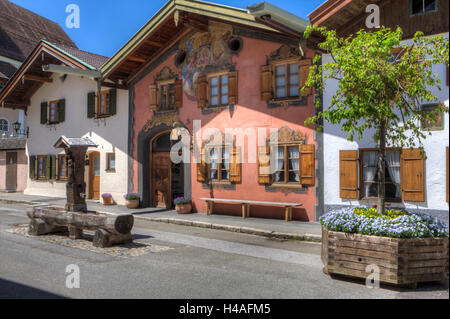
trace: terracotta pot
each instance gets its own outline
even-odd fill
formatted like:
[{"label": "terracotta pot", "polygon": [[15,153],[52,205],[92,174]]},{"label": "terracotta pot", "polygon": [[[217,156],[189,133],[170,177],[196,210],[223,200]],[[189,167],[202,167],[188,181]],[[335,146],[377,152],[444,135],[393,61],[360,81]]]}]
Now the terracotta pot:
[{"label": "terracotta pot", "polygon": [[103,197],[103,205],[104,205],[108,206],[113,204],[112,197]]},{"label": "terracotta pot", "polygon": [[176,205],[175,208],[178,214],[190,214],[192,210],[192,204],[184,204],[182,205]]},{"label": "terracotta pot", "polygon": [[126,200],[126,207],[130,209],[135,209],[139,207],[140,201],[138,200]]}]

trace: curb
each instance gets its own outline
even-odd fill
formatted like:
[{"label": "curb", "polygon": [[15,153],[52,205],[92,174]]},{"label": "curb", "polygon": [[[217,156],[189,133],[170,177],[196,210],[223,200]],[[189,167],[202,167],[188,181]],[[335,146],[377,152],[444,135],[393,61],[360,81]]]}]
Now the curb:
[{"label": "curb", "polygon": [[313,234],[301,234],[278,232],[248,227],[244,227],[227,225],[202,222],[181,219],[173,218],[155,218],[135,216],[137,220],[166,223],[178,225],[195,227],[219,230],[237,233],[249,234],[268,238],[277,239],[296,240],[300,241],[317,242],[322,242],[322,236]]},{"label": "curb", "polygon": [[[219,230],[224,231],[254,235],[274,239],[296,240],[300,241],[317,242],[322,242],[322,236],[313,234],[302,234],[279,232],[272,231],[248,227],[244,227],[204,222],[187,220],[175,218],[156,218],[144,217],[133,215],[135,219],[145,221],[166,223],[178,225]],[[8,204],[42,205],[46,203],[36,202],[21,200],[15,200],[0,198],[0,203],[3,202]]]}]

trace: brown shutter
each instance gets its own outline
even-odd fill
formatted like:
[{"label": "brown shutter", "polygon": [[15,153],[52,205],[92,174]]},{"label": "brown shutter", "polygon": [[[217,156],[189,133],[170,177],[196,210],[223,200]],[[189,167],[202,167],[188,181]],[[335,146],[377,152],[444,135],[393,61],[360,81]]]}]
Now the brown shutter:
[{"label": "brown shutter", "polygon": [[272,74],[271,67],[270,65],[261,67],[261,98],[263,101],[267,101],[272,99],[273,97],[272,78]]},{"label": "brown shutter", "polygon": [[307,81],[309,74],[310,68],[312,64],[312,60],[310,59],[304,59],[306,60],[301,60],[299,63],[299,96],[308,96],[312,94],[312,88],[307,88],[303,93],[301,90],[305,85]]},{"label": "brown shutter", "polygon": [[258,149],[258,183],[261,184],[271,184],[272,182],[272,175],[270,171],[270,147],[268,146],[259,146]]},{"label": "brown shutter", "polygon": [[203,183],[205,183],[207,179],[207,167],[205,159],[205,150],[203,147],[201,150],[201,162],[199,163],[197,163],[197,181]]},{"label": "brown shutter", "polygon": [[232,150],[231,154],[230,169],[230,182],[237,183],[241,183],[242,178],[241,177],[242,166],[241,159],[241,148],[239,147],[233,147]]},{"label": "brown shutter", "polygon": [[207,103],[208,103],[207,99],[208,83],[207,78],[205,77],[200,77],[198,78],[197,87],[197,94],[198,106],[199,108],[203,108],[207,107]]},{"label": "brown shutter", "polygon": [[299,149],[300,159],[299,167],[300,171],[300,184],[302,185],[315,186],[315,145],[300,145]]},{"label": "brown shutter", "polygon": [[344,199],[359,199],[358,192],[358,153],[355,149],[355,151],[340,151],[340,197]]},{"label": "brown shutter", "polygon": [[182,80],[177,80],[175,83],[175,89],[174,87],[175,95],[175,100],[174,104],[175,108],[181,108],[183,105],[183,89]]},{"label": "brown shutter", "polygon": [[238,76],[237,72],[230,72],[228,75],[228,88],[229,100],[229,104],[234,104],[232,105],[238,104]]},{"label": "brown shutter", "polygon": [[447,147],[446,150],[446,198],[447,204],[449,201],[449,167],[449,147]]},{"label": "brown shutter", "polygon": [[156,85],[150,85],[149,89],[150,95],[150,109],[153,110],[158,110],[158,105],[157,100],[158,90]]},{"label": "brown shutter", "polygon": [[402,187],[403,201],[418,202],[425,202],[425,196],[424,161],[424,157],[420,149],[405,149],[402,150],[401,163],[401,181]]}]

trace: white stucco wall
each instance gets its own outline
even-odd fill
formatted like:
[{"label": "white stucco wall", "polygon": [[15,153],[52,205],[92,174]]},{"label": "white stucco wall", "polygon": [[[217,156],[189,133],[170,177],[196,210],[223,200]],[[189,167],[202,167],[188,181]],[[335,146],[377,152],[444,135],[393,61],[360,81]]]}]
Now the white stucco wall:
[{"label": "white stucco wall", "polygon": [[[27,155],[51,155],[64,154],[63,150],[57,150],[53,146],[60,136],[73,137],[89,137],[100,146],[96,149],[89,149],[89,152],[97,150],[100,154],[101,171],[100,182],[100,193],[111,193],[118,204],[124,204],[123,195],[127,193],[128,159],[127,151],[128,129],[128,92],[124,90],[117,90],[117,112],[115,116],[100,120],[88,119],[87,114],[87,94],[98,89],[95,81],[77,76],[68,76],[63,83],[61,75],[55,74],[53,78],[53,83],[46,83],[35,93],[31,100],[31,105],[28,110],[27,124],[30,128],[30,135],[27,145]],[[46,101],[58,100],[65,99],[66,105],[65,123],[49,126],[40,124],[40,103]],[[35,181],[28,178],[28,184],[24,194],[41,195],[56,197],[66,197],[65,183],[61,182]],[[106,172],[107,153],[116,153],[116,173]],[[87,187],[89,188],[88,178],[86,178]]]},{"label": "white stucco wall", "polygon": [[[446,149],[449,145],[449,116],[447,112],[444,118],[445,126],[445,130],[432,132],[432,136],[428,136],[424,143],[425,151],[428,158],[425,163],[426,177],[426,202],[422,203],[412,203],[408,202],[399,204],[392,204],[392,206],[400,206],[413,209],[428,210],[448,211],[449,207],[446,201]],[[372,138],[373,133],[368,131],[361,141],[351,142],[347,140],[347,135],[341,131],[339,125],[334,125],[324,122],[324,190],[325,206],[355,205],[364,204],[374,204],[373,202],[341,199],[339,185],[339,150],[356,150],[362,148],[369,148],[377,146]],[[448,108],[449,104],[449,88],[446,84],[446,66],[442,64],[433,67],[433,73],[439,74],[442,83],[440,92],[437,88],[433,88],[434,95],[438,98],[436,102],[443,102]],[[328,79],[326,84],[326,88],[323,97],[324,109],[330,105],[332,96],[335,94],[337,87],[337,81]],[[323,55],[323,63],[325,64],[331,61],[330,55]]]}]

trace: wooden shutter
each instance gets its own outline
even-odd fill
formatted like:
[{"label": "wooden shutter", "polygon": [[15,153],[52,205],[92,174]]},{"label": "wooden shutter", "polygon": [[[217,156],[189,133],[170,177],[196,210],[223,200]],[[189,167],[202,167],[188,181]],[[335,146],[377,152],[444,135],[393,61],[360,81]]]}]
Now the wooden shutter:
[{"label": "wooden shutter", "polygon": [[95,117],[96,109],[95,110],[96,104],[96,93],[94,92],[90,92],[89,94],[88,92],[87,110],[87,114],[88,118],[93,118]]},{"label": "wooden shutter", "polygon": [[315,145],[300,145],[299,149],[300,159],[299,167],[300,171],[300,184],[302,185],[315,186]]},{"label": "wooden shutter", "polygon": [[237,72],[230,72],[228,75],[228,90],[229,100],[229,104],[234,104],[232,105],[238,104],[238,76]]},{"label": "wooden shutter", "polygon": [[65,122],[65,118],[66,100],[64,99],[60,100],[59,100],[57,105],[58,117],[58,122],[61,123]]},{"label": "wooden shutter", "polygon": [[116,115],[117,111],[117,89],[111,89],[109,92],[109,110],[108,108],[109,114],[110,116]]},{"label": "wooden shutter", "polygon": [[51,170],[50,179],[55,180],[56,178],[56,157],[57,156],[53,155],[51,157],[50,155],[51,166]]},{"label": "wooden shutter", "polygon": [[402,189],[403,201],[418,202],[425,202],[425,190],[424,157],[420,149],[403,149],[401,157],[401,184]]},{"label": "wooden shutter", "polygon": [[150,107],[150,109],[155,111],[158,110],[158,90],[157,85],[150,85],[149,88]]},{"label": "wooden shutter", "polygon": [[272,182],[272,176],[273,176],[270,171],[270,146],[259,146],[258,149],[258,183],[264,185],[270,185]]},{"label": "wooden shutter", "polygon": [[344,199],[359,199],[358,192],[358,151],[340,151],[340,197]]},{"label": "wooden shutter", "polygon": [[237,183],[241,183],[242,179],[241,175],[242,169],[241,152],[241,148],[239,147],[234,147],[231,149],[230,174],[230,182]]},{"label": "wooden shutter", "polygon": [[197,163],[197,181],[203,183],[205,183],[207,180],[207,167],[205,157],[205,150],[203,147],[201,150],[201,162],[199,163]]},{"label": "wooden shutter", "polygon": [[46,165],[45,174],[47,180],[50,180],[51,178],[52,159],[50,155],[48,155],[46,156],[45,165]]},{"label": "wooden shutter", "polygon": [[449,167],[449,147],[447,147],[446,150],[446,198],[447,204],[449,201]]},{"label": "wooden shutter", "polygon": [[208,83],[208,82],[206,77],[200,77],[198,78],[197,87],[197,94],[198,106],[199,108],[203,108],[207,107],[208,103],[207,99]]},{"label": "wooden shutter", "polygon": [[183,105],[183,87],[182,80],[178,80],[175,82],[174,93],[174,100],[175,98],[174,107],[177,108],[181,108]]},{"label": "wooden shutter", "polygon": [[273,98],[272,77],[271,65],[266,65],[266,66],[262,66],[260,70],[261,76],[261,99],[264,101],[268,101],[272,99]]},{"label": "wooden shutter", "polygon": [[299,96],[303,96],[302,97],[311,95],[312,93],[312,88],[307,88],[303,93],[301,90],[305,85],[308,79],[310,68],[312,64],[312,60],[310,59],[304,59],[299,62]]},{"label": "wooden shutter", "polygon": [[30,156],[29,159],[29,177],[31,180],[35,180],[36,178],[36,156]]},{"label": "wooden shutter", "polygon": [[44,125],[47,124],[48,107],[48,103],[46,102],[42,102],[41,105],[41,115],[40,124]]}]

